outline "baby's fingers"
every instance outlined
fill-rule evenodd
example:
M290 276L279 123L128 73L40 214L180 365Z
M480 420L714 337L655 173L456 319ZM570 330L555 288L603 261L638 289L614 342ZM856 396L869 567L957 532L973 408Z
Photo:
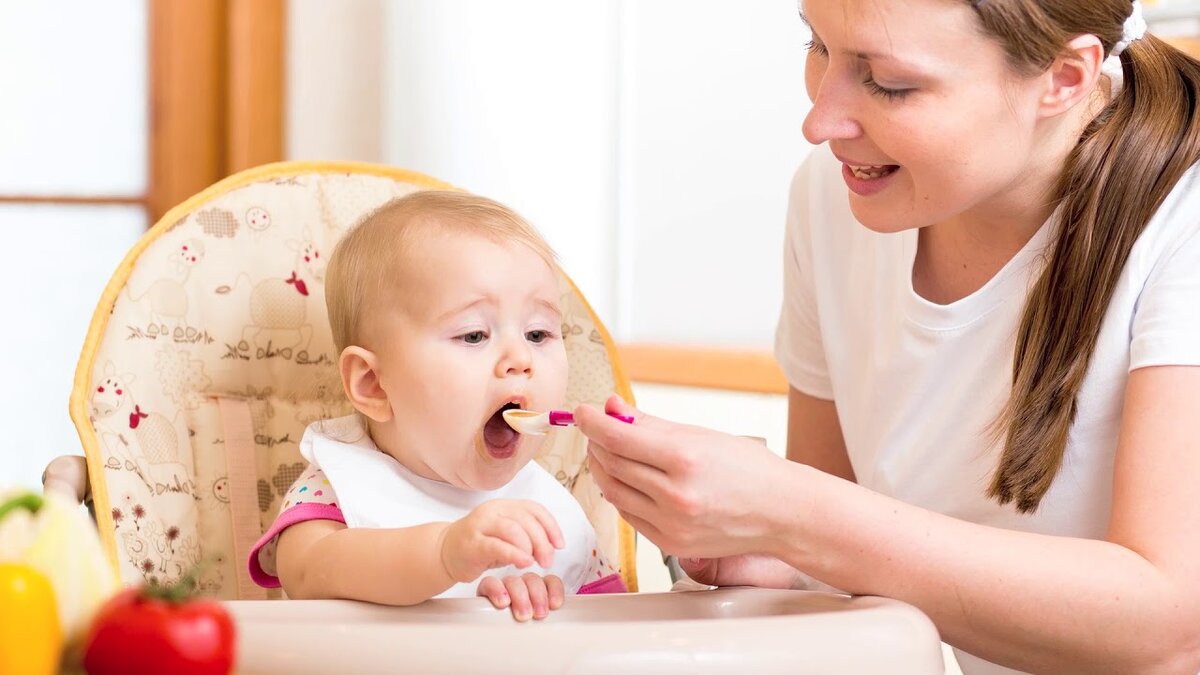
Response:
M502 581L495 577L485 577L480 583L477 590L477 595L488 599L496 609L503 609L509 606L511 599Z
M544 579L540 575L533 573L527 573L522 576L529 596L529 599L532 610L532 615L535 620L544 619L548 614L550 610L547 585Z
M486 569L492 569L512 565L520 569L531 566L536 562L527 550L520 548L501 538L494 536L487 536L483 540L480 550L480 556L484 563Z
M533 611L528 588L526 582L521 576L505 576L503 583L511 599L511 609L513 617L519 622L527 621L531 618Z
M548 594L549 610L555 610L561 607L564 601L565 593L564 587L560 577L553 575L549 575L543 578Z
M507 543L524 554L529 563L517 567L526 567L535 562L540 562L537 557L538 547L533 535L519 516L512 514L506 514L480 530L484 536Z
M552 516L542 506L535 504L530 504L533 508L518 514L514 514L514 520L519 523L529 539L533 556L541 567L548 568L553 564L554 551L564 546L562 534Z
M529 501L524 503L526 507L525 513L535 521L538 527L545 535L551 545L556 549L562 549L565 545L565 539L555 517L543 506L536 502Z

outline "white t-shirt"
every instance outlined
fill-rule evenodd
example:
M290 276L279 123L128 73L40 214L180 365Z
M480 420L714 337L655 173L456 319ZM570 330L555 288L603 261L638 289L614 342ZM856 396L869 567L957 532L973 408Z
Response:
M1181 179L1134 246L1109 307L1078 401L1078 411L1061 469L1035 514L1022 514L985 496L1001 447L987 432L1010 393L1013 350L1024 301L1053 236L1051 224L1044 225L1025 247L981 289L947 306L931 303L914 292L911 280L918 232L879 234L867 229L853 217L839 165L827 146L820 146L797 172L791 187L785 251L784 300L776 337L776 355L791 385L803 393L835 401L851 464L860 485L915 505L975 523L1045 534L1100 539L1105 535L1112 503L1112 474L1126 381L1131 369L1159 365L1200 365L1200 170L1195 166ZM1013 672L958 651L963 671L970 674Z

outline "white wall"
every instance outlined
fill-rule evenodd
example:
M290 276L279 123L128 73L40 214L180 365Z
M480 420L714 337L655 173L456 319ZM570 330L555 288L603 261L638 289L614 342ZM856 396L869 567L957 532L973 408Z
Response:
M108 3L0 2L0 193L10 195L141 195L147 179L147 45L145 1L124 0ZM4 316L0 339L0 367L7 377L0 391L0 490L12 487L38 488L43 467L57 454L83 454L67 410L75 368L91 316L105 284L125 254L147 226L143 209L133 206L1 204L0 231L5 234L4 261L0 268L0 313Z
M382 75L384 64L383 49L385 34L383 21L384 7L382 0L290 0L287 10L285 133L285 151L288 158L312 160L348 160L382 162Z
M338 158L380 161L422 171L513 205L543 231L584 293L619 339L769 346L780 299L780 247L787 183L807 150L799 129L806 107L801 78L806 32L797 16L795 0L619 0L570 4L555 0L351 0L345 12L332 12L322 0L291 0L288 153L293 159Z
M0 229L8 234L7 246L15 253L0 268L0 287L7 289L0 304L6 330L0 331L0 361L9 377L8 386L0 387L0 429L5 430L0 446L0 491L15 486L32 489L40 487L40 475L50 460L59 455L82 455L83 451L67 410L77 362L91 318L104 287L128 250L148 226L141 208L129 206L56 206L16 204L0 206Z
M613 274L616 179L617 3L546 0L410 0L387 3L383 135L384 161L430 173L459 186L506 202L536 225L559 254L566 269L603 317L614 315L616 285Z
M622 284L618 315L621 336L641 340L769 347L779 309L782 278L782 237L787 187L794 169L809 150L799 129L808 107L802 77L806 29L798 17L796 0L654 0L625 3L622 138L621 180L627 202L620 225L629 235L617 267Z

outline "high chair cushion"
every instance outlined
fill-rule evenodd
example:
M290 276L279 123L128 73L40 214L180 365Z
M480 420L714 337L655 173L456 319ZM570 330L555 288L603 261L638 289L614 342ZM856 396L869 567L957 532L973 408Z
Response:
M356 163L280 163L253 169L225 179L172 210L134 246L106 288L91 323L76 374L70 409L85 450L99 530L106 550L126 582L175 580L202 560L201 589L222 598L278 597L249 582L245 554L276 516L284 493L306 467L297 446L307 423L352 412L343 396L324 304L323 278L328 255L339 237L366 214L388 200L421 189L454 189L440 181L412 172ZM566 404L601 404L610 393L632 396L617 363L612 340L577 288L562 273L563 331L570 369ZM586 440L572 427L550 433L536 459L581 502L607 559L619 561L627 587L636 590L632 531L601 496L586 467Z

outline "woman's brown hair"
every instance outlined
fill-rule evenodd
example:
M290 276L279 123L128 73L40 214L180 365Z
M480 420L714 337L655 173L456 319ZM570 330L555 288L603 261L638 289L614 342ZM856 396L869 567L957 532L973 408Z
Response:
M1130 44L1120 56L1124 80L1123 88L1088 126L1067 159L1052 197L1059 213L1059 229L1045 266L1027 298L1016 340L1011 397L996 423L1005 445L987 494L1002 504L1013 503L1020 512L1035 512L1062 464L1081 389L1106 311L1133 245L1177 181L1200 157L1200 116L1196 113L1200 89L1200 63L1149 34ZM1090 33L1100 39L1107 55L1122 37L1123 25L1132 10L1132 0L968 0L977 13L984 33L1002 44L1013 69L1026 76L1047 71L1073 37Z

